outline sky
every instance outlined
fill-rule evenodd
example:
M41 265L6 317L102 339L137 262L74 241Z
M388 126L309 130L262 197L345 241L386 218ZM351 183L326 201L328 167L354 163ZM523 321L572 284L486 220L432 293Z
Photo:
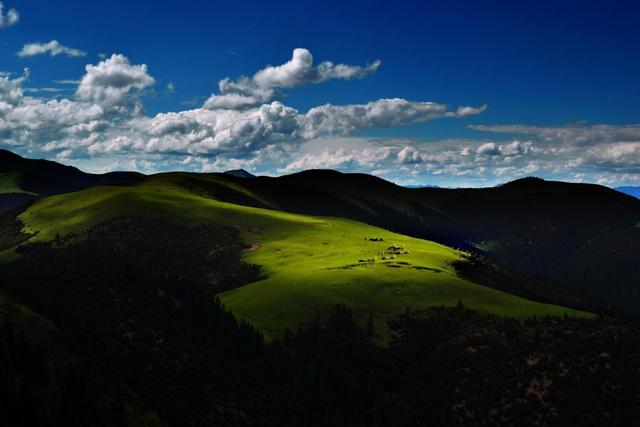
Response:
M636 1L459 1L455 2L303 1L137 1L81 2L66 0L2 0L0 19L0 147L28 157L52 159L91 172L136 170L147 173L172 170L210 172L241 168L256 174L281 175L315 167L374 174L402 185L434 185L450 187L489 186L526 176L609 185L640 185L640 4Z

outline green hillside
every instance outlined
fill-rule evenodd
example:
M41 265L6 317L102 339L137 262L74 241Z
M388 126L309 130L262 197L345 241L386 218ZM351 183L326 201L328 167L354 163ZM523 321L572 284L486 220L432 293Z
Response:
M36 194L22 189L19 183L21 173L12 172L10 173L0 173L0 194L17 193Z
M269 336L280 334L284 329L312 319L335 304L344 303L353 308L357 318L364 322L371 312L380 324L389 316L402 312L406 307L415 308L444 304L453 306L460 298L467 306L483 312L512 316L581 314L561 307L537 303L471 283L457 276L450 264L462 257L460 252L436 243L404 236L351 220L301 215L222 202L209 197L202 190L204 183L216 180L215 176L184 174L164 174L151 177L136 185L121 187L99 187L50 197L40 200L21 215L25 232L35 234L31 241L47 241L122 216L137 216L166 219L187 225L208 224L230 225L239 229L245 242L250 248L245 253L245 261L262 266L265 279L220 295L222 302L238 316L255 325ZM399 246L397 250L389 251L389 246ZM255 197L245 190L244 197Z

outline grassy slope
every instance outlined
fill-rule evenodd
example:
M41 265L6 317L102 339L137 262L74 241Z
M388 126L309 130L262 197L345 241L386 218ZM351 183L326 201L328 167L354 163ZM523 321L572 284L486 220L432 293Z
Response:
M23 193L35 195L35 193L23 190L19 185L18 181L21 175L20 173L14 172L8 173L0 173L0 194L15 193Z
M38 233L32 240L45 240L89 227L118 216L139 215L165 218L189 224L213 223L239 227L246 242L260 244L257 249L246 252L246 261L263 267L267 277L263 280L223 294L221 299L233 312L257 326L269 336L281 333L285 327L313 319L316 313L336 303L347 303L362 320L373 310L379 321L408 307L414 308L442 304L453 305L461 298L467 306L486 312L512 316L577 314L562 307L540 304L471 283L456 276L449 263L460 257L460 252L435 243L403 236L350 220L335 218L305 216L226 203L192 193L183 187L185 181L215 179L184 174L166 174L152 177L138 185L126 187L102 187L49 197L38 202L20 216L28 233ZM382 261L379 254L391 244L404 245L410 252L389 261ZM358 259L379 256L378 262L362 265ZM382 237L384 242L369 242L365 237Z

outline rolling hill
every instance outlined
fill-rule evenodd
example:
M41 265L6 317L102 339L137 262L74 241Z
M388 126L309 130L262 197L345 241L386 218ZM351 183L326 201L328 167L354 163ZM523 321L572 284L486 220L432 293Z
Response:
M590 184L575 184L526 178L495 187L474 189L404 188L370 175L348 174L325 170L312 170L276 178L258 177L250 180L212 174L209 181L200 183L200 190L218 199L240 204L312 215L338 216L352 219L407 235L430 240L482 254L507 269L525 273L560 288L574 290L600 303L635 313L640 309L639 289L633 267L637 259L636 251L619 248L616 255L616 263L602 263L599 279L591 278L582 269L594 260L592 254L587 260L583 246L589 245L591 254L612 245L608 240L620 242L619 235L634 235L640 220L640 200L606 187ZM605 286L600 277L608 278Z
M455 305L460 298L466 305L482 312L513 316L580 314L575 311L556 306L537 303L472 283L458 276L452 264L464 254L443 245L398 234L348 219L302 215L223 202L203 195L200 190L208 183L216 184L221 177L173 173L152 176L134 185L114 187L99 187L48 197L37 202L18 217L24 225L23 232L32 235L28 243L46 242L122 217L138 217L167 220L190 226L209 224L231 226L241 231L241 235L248 247L244 257L246 262L260 266L264 274L264 279L220 294L221 300L234 314L256 326L269 336L279 336L285 329L313 319L316 313L325 313L336 304L346 304L353 309L357 318L363 322L372 313L382 327L389 318L408 308L418 308L433 305ZM247 191L243 196L250 199L255 195ZM7 249L3 256L10 257L13 252Z
M481 254L504 269L529 275L540 283L547 283L540 292L520 293L546 301L544 297L551 288L580 294L604 306L610 306L633 313L640 309L634 277L634 250L619 250L615 263L604 263L598 277L610 277L606 287L584 270L601 248L606 248L620 241L620 235L633 234L640 219L640 200L602 186L587 184L573 184L526 178L496 187L472 189L404 188L370 175L341 173L327 170L311 170L275 178L257 177L240 170L222 174L182 174L183 186L187 191L202 197L238 205L309 215L347 218L405 235L433 241ZM4 150L0 155L0 172L3 176L2 188L13 193L0 194L0 205L5 211L35 199L37 194L49 194L106 184L136 183L144 177L140 175L127 173L92 175L52 162L24 159Z
M74 419L77 425L88 425L94 413L102 425L394 425L400 418L408 425L420 425L428 416L443 425L478 421L469 414L487 414L482 420L522 420L522 413L535 413L544 422L587 425L635 420L636 412L619 413L619 407L637 408L637 323L570 309L553 291L562 287L562 276L555 282L521 279L517 261L526 252L525 264L542 259L581 273L580 281L598 281L602 297L634 299L619 284L636 276L637 232L634 199L594 186L579 186L528 179L487 190L404 189L372 176L310 171L278 178L225 174L163 173L119 185L98 186L42 197L0 214L0 319L26 325L24 339L17 341L0 324L0 357L14 364L0 364L0 394L11 396L0 409L17 420ZM425 238L429 236L483 253L480 257ZM523 282L548 299L524 296ZM34 387L26 392L12 384L25 380ZM555 261L545 251L571 254ZM42 358L52 376L41 376ZM531 397L531 390L542 393L544 401ZM495 402L505 403L495 413Z

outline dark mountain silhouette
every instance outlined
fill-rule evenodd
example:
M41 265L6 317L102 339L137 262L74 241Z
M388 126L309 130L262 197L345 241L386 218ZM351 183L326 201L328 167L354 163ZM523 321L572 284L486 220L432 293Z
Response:
M86 173L74 167L62 165L52 161L27 159L5 150L0 150L0 171L7 173L17 173L17 182L22 190L42 195L50 195L73 191L100 185L119 185L131 183L145 176L136 172L112 172L104 174L94 174Z
M74 191L101 185L125 185L141 179L145 176L136 172L112 172L104 174L94 174L86 173L74 167L62 165L56 162L45 160L36 160L24 158L7 150L0 150L0 173L5 174L0 179L13 179L15 186L22 191L0 194L0 212L4 212L20 205L25 202L33 200L40 196L45 196Z

